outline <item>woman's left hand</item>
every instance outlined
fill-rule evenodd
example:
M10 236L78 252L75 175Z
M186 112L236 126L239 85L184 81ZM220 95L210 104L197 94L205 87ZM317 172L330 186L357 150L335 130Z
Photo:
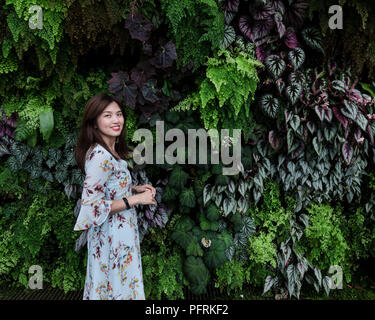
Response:
M150 190L152 193L153 197L155 197L156 191L156 189L150 185L146 184L145 185L135 186L134 189L137 193L147 191L145 190Z

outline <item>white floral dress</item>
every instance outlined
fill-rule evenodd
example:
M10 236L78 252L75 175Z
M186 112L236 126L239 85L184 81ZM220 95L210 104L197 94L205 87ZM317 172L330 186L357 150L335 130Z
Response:
M84 183L81 201L81 208L74 229L76 231L88 229L87 243L88 253L87 269L83 299L92 300L145 300L143 281L140 245L136 210L133 208L109 215L113 200L118 200L132 195L131 187L132 181L126 161L122 159L118 161L101 145L97 144L86 157L85 167L86 177Z

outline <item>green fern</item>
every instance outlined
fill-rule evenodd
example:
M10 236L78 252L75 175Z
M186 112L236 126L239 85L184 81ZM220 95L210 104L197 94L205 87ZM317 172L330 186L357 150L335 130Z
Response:
M12 55L8 56L8 58L4 58L0 56L0 74L12 72L17 70L18 68L18 64L14 56Z
M220 49L213 58L208 58L206 63L207 67L206 74L207 77L200 84L199 91L191 94L171 110L180 111L190 109L194 110L199 106L202 120L206 129L223 127L223 123L231 124L230 128L241 128L243 124L251 120L250 111L250 104L254 100L254 96L259 80L256 68L264 66L261 63L247 53L235 49L234 53ZM239 117L240 113L246 117ZM248 132L247 137L251 134Z
M6 57L11 47L14 47L19 59L22 60L23 54L33 45L39 60L40 69L43 71L48 61L52 61L52 65L55 65L57 61L57 52L59 51L57 44L62 40L64 32L63 25L67 11L67 2L62 0L57 0L52 4L46 0L39 1L29 0L7 0L5 8L9 11L7 18L7 24L11 33L12 38L5 39L6 43L2 45L3 54ZM29 9L35 5L40 6L42 10L42 29L34 29L30 28L29 23L37 15L36 11L29 12Z
M174 36L178 54L182 59L177 62L179 66L186 65L191 61L194 63L193 72L204 63L204 58L210 55L210 51L213 51L220 47L220 42L224 36L224 16L215 0L183 0L179 1L169 0L161 0L162 8L172 27L172 31Z

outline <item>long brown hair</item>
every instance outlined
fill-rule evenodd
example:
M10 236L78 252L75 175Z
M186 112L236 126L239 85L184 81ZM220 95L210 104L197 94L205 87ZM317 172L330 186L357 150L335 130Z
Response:
M115 159L119 160L110 150L102 138L99 132L95 128L97 125L97 119L98 117L110 103L115 102L119 105L124 117L124 125L117 142L115 144L115 150L121 159L127 160L127 159L132 151L126 144L126 115L123 107L119 101L113 97L107 94L100 93L92 97L87 103L84 110L83 115L80 132L75 151L74 156L79 168L85 173L85 164L86 154L90 147L97 143L99 144L112 154Z

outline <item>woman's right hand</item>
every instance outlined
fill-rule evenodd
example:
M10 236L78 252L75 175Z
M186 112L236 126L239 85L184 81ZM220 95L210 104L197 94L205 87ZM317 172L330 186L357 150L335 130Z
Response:
M139 198L137 200L137 204L147 205L156 205L156 201L154 198L152 191L149 189L147 189L147 190L143 192L136 195L135 197Z

